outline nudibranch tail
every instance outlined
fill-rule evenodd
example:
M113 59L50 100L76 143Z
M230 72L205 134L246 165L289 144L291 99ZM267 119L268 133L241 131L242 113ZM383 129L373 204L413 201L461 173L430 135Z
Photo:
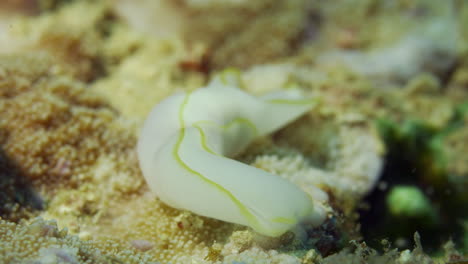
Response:
M278 129L310 110L313 104L310 100L303 100L296 94L286 92L262 98L256 98L227 83L216 81L205 87L191 93L174 95L164 100L153 109L144 125L138 144L138 152L140 164L143 174L153 192L163 201L173 207L188 210L201 215L248 226L262 234L272 236L280 235L314 213L313 202L309 196L292 183L278 176L231 159L256 138Z

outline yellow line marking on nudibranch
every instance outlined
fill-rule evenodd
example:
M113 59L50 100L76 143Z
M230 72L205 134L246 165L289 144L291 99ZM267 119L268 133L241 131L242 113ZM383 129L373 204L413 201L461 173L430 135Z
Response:
M274 221L273 222L282 223L289 224L293 224L297 222L293 219L281 217L278 217L270 220Z
M225 125L221 126L224 130L228 129L233 125L240 123L243 123L250 127L253 131L256 136L258 135L258 130L256 126L249 120L245 118L237 117Z
M190 92L185 97L183 102L179 110L179 120L181 128L179 136L174 149L173 150L173 154L178 163L186 170L191 173L197 176L202 180L208 184L214 187L229 197L233 203L237 206L241 213L252 225L256 227L261 227L257 219L232 193L217 183L207 178L200 173L194 170L187 164L182 160L179 154L179 150L185 136L185 129L186 131L183 115L184 110L188 103Z
M214 151L208 146L206 134L204 132L202 127L200 127L200 124L206 124L211 125L217 128L220 128L223 132L230 128L232 126L236 124L243 123L245 124L253 130L254 136L258 136L258 130L254 124L249 120L245 118L237 117L225 125L219 125L213 122L208 120L204 120L196 122L197 123L192 124L193 127L197 128L200 134L201 138L201 142L203 149L212 154L217 156L224 157L224 156Z
M195 125L206 124L214 126L218 128L220 128L224 131L228 129L232 126L240 123L244 123L245 124L253 130L255 136L258 136L258 129L249 119L240 117L237 117L235 118L227 123L228 124L222 125L216 124L215 122L208 120L202 120L195 123L193 124Z
M206 137L205 133L204 133L202 128L197 124L193 124L194 127L197 128L200 134L201 138L201 144L203 149L208 152L216 156L218 156L222 157L222 155L217 153L214 151L208 146Z
M240 85L243 86L242 83L241 73L238 69L234 68L227 68L219 75L221 82L225 85L229 85L229 81L228 78L231 77L235 78L235 80L239 86Z

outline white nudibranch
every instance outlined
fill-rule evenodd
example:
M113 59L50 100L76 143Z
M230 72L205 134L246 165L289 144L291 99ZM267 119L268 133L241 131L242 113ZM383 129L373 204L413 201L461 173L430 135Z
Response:
M207 86L191 93L177 94L169 97L155 106L145 123L138 142L138 157L143 174L152 191L164 202L173 207L188 210L197 214L251 227L257 232L269 236L278 236L292 228L302 221L317 218L317 213L314 207L312 198L292 183L278 176L229 158L238 154L255 138L275 131L310 110L315 103L311 100L304 100L296 93L287 92L275 93L261 98L253 97L218 77Z

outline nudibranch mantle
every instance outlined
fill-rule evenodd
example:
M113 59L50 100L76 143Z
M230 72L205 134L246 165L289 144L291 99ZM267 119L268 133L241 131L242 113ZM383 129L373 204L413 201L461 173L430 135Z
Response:
M229 158L239 153L256 138L275 131L310 110L314 106L314 101L301 99L299 94L292 92L281 92L258 98L246 93L220 78L216 78L207 86L190 93L181 93L170 96L154 107L144 125L138 143L138 157L143 174L152 191L164 202L173 207L188 210L200 215L252 227L256 232L270 236L279 236L307 218L314 218L314 206L311 197L289 181L278 176Z

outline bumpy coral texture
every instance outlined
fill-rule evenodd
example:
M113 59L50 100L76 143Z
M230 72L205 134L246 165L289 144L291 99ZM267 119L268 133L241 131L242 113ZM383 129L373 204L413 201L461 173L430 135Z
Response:
M39 195L38 199L48 201L47 208L36 206L35 210L48 209L38 213L47 218L59 219L59 225L67 228L82 239L100 241L96 246L105 252L113 252L117 249L120 253L113 253L113 257L134 256L129 250L152 251L151 259L178 263L183 258L199 254L202 260L213 240L221 241L232 227L217 221L182 215L179 211L163 206L151 196L144 196L146 189L139 171L134 150L135 139L134 128L118 118L115 111L104 103L100 97L91 92L83 85L64 76L55 76L48 71L52 65L46 57L1 57L0 66L3 80L1 90L0 109L3 114L0 126L4 164L17 169L33 191ZM19 200L8 200L10 209L2 216L14 221L22 205ZM35 250L25 251L23 258L34 257L40 247ZM15 181L2 183L2 191L11 189ZM139 263L136 257L125 263ZM15 190L27 188L16 183Z
M35 219L30 225L21 224L17 224L0 219L0 234L2 237L0 244L0 253L3 263L110 263L119 259L129 263L137 261L148 261L148 256L137 252L136 250L130 251L124 256L117 257L112 254L107 254L98 249L94 243L81 241L75 236L68 235L66 230L58 228L55 221L45 221L41 219Z
M0 128L4 132L2 137L3 149L6 155L19 166L28 178L39 184L43 181L47 181L48 187L52 188L51 184L71 184L78 185L86 171L84 168L94 163L101 153L120 152L129 154L130 148L134 143L134 136L119 127L115 113L102 99L87 91L83 85L76 83L65 77L55 77L46 63L41 58L32 57L12 57L3 58L0 67L0 72L2 80L0 108L2 112L2 118Z

